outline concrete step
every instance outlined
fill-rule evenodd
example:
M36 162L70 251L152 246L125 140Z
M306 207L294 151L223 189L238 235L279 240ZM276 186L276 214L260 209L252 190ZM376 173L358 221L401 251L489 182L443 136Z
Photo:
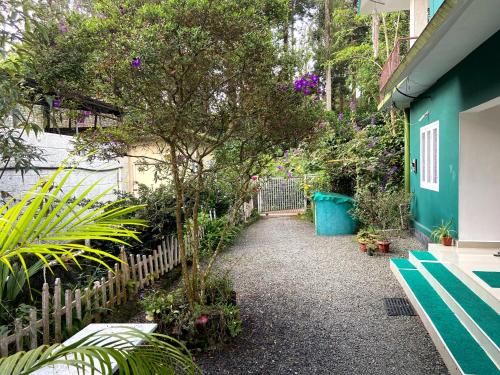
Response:
M458 315L452 309L433 286L422 272L414 263L407 259L391 259L391 268L418 314L429 333L448 368L452 374L500 374L500 369L484 347L470 331Z
M438 293L474 337L493 360L496 365L500 367L500 317L496 311L485 301L472 290L468 287L466 283L455 274L448 269L446 265L433 259L432 253L412 251L409 255L414 259L419 259L413 262L422 274Z

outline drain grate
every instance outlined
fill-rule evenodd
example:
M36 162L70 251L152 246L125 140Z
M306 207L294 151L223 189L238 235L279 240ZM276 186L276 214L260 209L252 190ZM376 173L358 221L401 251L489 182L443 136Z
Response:
M384 302L387 312L387 316L415 316L416 314L413 308L409 302L406 298L384 298Z

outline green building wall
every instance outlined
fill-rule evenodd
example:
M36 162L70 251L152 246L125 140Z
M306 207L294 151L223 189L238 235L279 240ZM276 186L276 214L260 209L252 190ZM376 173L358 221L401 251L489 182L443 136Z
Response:
M458 227L459 175L459 113L500 96L500 69L497 62L500 61L500 32L497 32L456 66L446 74L432 87L411 104L410 111L410 160L417 159L418 163L417 173L411 173L410 180L411 191L414 195L414 200L412 206L416 229L425 235L430 237L430 231L442 222L452 219L455 232ZM420 188L420 128L439 120L439 192ZM425 117L419 122L420 117L429 110L429 115Z
M440 6L444 3L445 0L429 0L429 17L432 18L438 10Z

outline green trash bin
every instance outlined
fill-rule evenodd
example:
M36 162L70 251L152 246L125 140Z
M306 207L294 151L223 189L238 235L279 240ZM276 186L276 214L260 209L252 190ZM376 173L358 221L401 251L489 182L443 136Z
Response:
M312 197L314 204L314 211L316 230L316 235L328 236L354 234L356 232L357 222L349 213L354 201L351 197L335 193L315 192Z

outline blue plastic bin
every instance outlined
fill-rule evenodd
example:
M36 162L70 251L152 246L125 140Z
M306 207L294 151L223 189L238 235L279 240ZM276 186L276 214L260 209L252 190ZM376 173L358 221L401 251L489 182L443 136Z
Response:
M354 234L356 232L357 222L349 213L353 205L353 198L343 195L335 193L315 192L312 197L314 204L314 210L316 230L316 235L328 236Z

